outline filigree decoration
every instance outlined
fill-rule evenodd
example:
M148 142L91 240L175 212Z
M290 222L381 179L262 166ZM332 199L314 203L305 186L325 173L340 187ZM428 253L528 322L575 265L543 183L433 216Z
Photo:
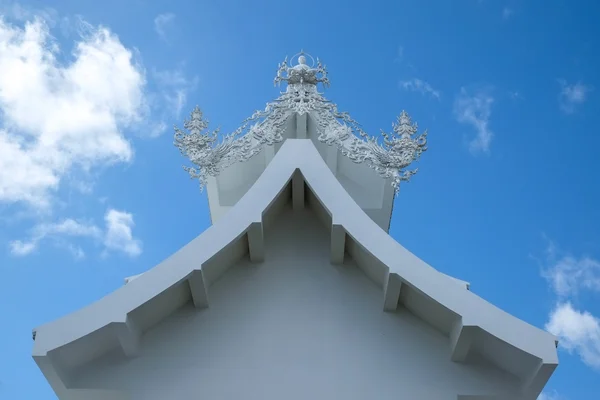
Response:
M289 85L298 84L310 84L315 85L318 83L322 83L324 87L329 87L330 83L327 75L327 71L325 66L321 64L320 60L317 57L316 67L309 67L306 62L306 57L303 51L302 51L297 58L298 64L292 67L288 66L287 56L283 62L278 65L278 69L276 77L274 79L274 84L278 85L282 82L286 81Z
M392 124L392 133L381 132L383 139L383 145L379 144L376 138L362 135L362 140L354 136L347 144L341 146L342 153L355 163L365 163L375 170L382 178L392 178L392 185L397 193L401 181L409 181L412 176L417 173L418 169L406 170L409 165L420 157L423 152L427 150L427 131L417 136L418 128L416 123L412 124L411 118L406 111L402 111L396 122Z
M325 98L318 91L316 85L304 83L288 84L286 90L275 101L267 103L266 108L261 111L256 111L252 116L245 120L243 124L253 124L250 130L254 138L261 144L271 144L283 141L282 133L289 117L295 114L301 115L308 114L314 117L320 141L330 144L336 144L345 139L353 132L359 134L364 133L357 122L346 113L339 112L336 105Z
M316 89L319 82L325 87L329 86L326 67L317 59L316 66L308 66L303 52L297 57L298 64L292 67L288 65L287 58L280 64L274 81L276 85L286 82L287 86L277 99L267 104L264 110L257 111L250 117L234 132L225 136L218 142L218 129L212 132L204 133L208 126L208 121L204 120L200 110L197 106L192 113L190 120L185 122L184 127L190 133L186 133L175 127L175 144L184 156L188 157L195 167L184 167L191 177L200 179L201 188L205 186L208 176L216 176L225 168L237 162L243 162L258 154L263 148L283 141L283 135L288 119L295 114L310 114L317 132L317 140L328 145L338 147L343 155L356 163L365 163L383 178L391 178L393 187L397 193L401 181L407 181L418 171L405 169L426 150L426 132L417 136L417 125L412 123L407 113L403 111L392 126L392 133L382 132L381 142L365 133L357 122L352 119L347 113L339 111L336 104L329 101Z
M207 183L208 176L217 176L222 170L235 163L246 161L259 152L260 148L255 148L251 137L242 135L247 126L243 125L234 132L223 137L221 141L217 143L219 132L218 128L212 132L204 132L208 127L208 121L204 119L201 111L197 105L192 112L189 120L184 122L184 129L188 131L187 133L175 126L174 145L179 149L183 156L187 157L195 167L182 167L190 174L190 178L199 178L201 190Z

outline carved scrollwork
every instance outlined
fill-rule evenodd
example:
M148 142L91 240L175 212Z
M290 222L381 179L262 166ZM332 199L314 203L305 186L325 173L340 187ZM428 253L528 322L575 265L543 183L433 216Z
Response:
M427 131L417 135L418 129L417 124L412 124L411 118L406 111L403 111L392 126L392 133L381 132L383 139L383 144L379 144L376 138L362 135L362 139L354 137L346 144L341 147L342 154L346 156L355 163L365 163L375 170L382 178L392 178L392 185L397 193L401 181L408 181L413 175L417 173L418 169L409 170L405 169L419 158L423 152L427 150Z
M308 66L305 53L303 51L299 53L297 58L298 64L292 67L288 66L287 56L283 62L278 65L278 69L276 77L274 79L274 84L278 85L282 82L286 82L290 85L297 84L310 84L315 85L318 83L322 83L324 87L329 87L330 83L328 77L327 71L325 66L321 64L320 60L317 57L316 64L312 67Z
M208 176L216 176L225 168L237 162L243 162L258 154L263 148L283 141L283 134L288 118L295 114L309 114L315 123L317 140L328 145L338 147L343 155L356 163L364 163L376 171L382 178L391 178L392 185L397 192L401 181L407 181L418 171L406 169L427 149L427 132L417 134L417 125L413 124L408 114L404 110L392 126L392 133L381 132L381 138L370 137L347 113L338 111L337 105L329 101L317 89L317 84L329 85L326 68L317 60L316 67L307 66L305 54L300 52L297 65L290 67L286 59L279 66L274 83L287 82L287 88L277 99L267 104L264 110L257 111L250 117L234 132L224 136L219 142L218 137L219 129L207 133L208 124L198 106L193 110L190 119L183 124L188 134L175 126L175 144L184 156L190 160L194 167L184 167L191 177L199 179L202 189L206 184Z
M259 152L260 148L254 146L250 136L242 135L247 127L243 125L234 132L224 136L220 142L218 141L219 129L209 132L205 132L208 127L208 121L204 119L202 112L197 105L192 112L189 120L185 121L184 126L186 132L175 126L174 144L184 156L188 158L195 167L184 166L183 168L189 173L191 178L199 179L201 190L206 186L208 176L217 176L222 170L235 163L246 161Z

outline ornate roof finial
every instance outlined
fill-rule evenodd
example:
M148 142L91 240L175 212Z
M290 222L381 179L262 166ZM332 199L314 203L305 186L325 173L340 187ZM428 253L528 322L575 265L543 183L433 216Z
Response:
M382 141L366 134L357 122L352 119L347 113L339 111L336 104L326 99L317 89L317 83L322 83L325 87L329 85L326 68L317 60L302 51L289 60L297 59L297 64L290 68L287 57L280 65L274 83L288 82L287 89L274 101L268 103L264 110L256 112L243 122L242 126L230 134L223 136L220 142L218 131L207 132L208 122L203 117L201 110L196 107L184 125L185 131L175 127L175 144L194 166L185 168L192 178L199 178L202 187L206 184L208 176L217 176L223 169L236 162L246 161L261 151L263 147L281 143L285 138L283 134L286 128L288 119L293 115L310 114L313 121L317 140L322 143L338 147L343 155L356 163L364 163L373 169L383 178L390 178L392 185L397 192L400 182L409 180L417 171L407 169L427 148L427 132L417 134L417 125L412 123L410 116L404 110L392 126L392 133L382 132ZM312 60L311 66L307 64L307 55Z
M287 56L283 62L279 64L277 74L274 80L275 85L279 84L284 81L288 83L288 85L315 85L318 83L322 83L324 87L328 87L330 85L326 69L317 58L316 63L313 57L301 50L301 52L293 56L290 60L290 65L295 58L298 64L291 66L288 65ZM307 55L312 61L310 67L307 63Z

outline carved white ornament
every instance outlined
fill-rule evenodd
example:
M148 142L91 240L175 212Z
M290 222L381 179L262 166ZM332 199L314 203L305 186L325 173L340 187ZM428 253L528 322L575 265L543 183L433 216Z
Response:
M375 170L382 178L390 178L397 193L401 181L407 181L418 171L405 169L426 150L426 131L418 136L417 125L412 123L408 114L404 110L392 126L392 133L383 132L380 140L365 133L357 122L352 119L347 113L338 111L336 104L329 101L317 90L317 84L321 83L325 87L330 86L326 69L317 58L316 67L307 66L304 53L300 53L297 66L288 66L287 58L280 64L274 81L276 85L286 81L287 87L275 101L267 103L265 110L257 111L250 117L235 131L218 140L219 130L207 133L208 123L197 105L184 125L186 132L175 126L175 144L184 156L188 157L194 167L183 166L192 178L199 178L201 189L206 185L208 176L217 176L222 170L235 163L246 161L261 151L265 145L272 145L283 141L283 134L288 118L296 113L300 115L309 114L314 121L320 142L338 147L343 155L356 163L365 163Z

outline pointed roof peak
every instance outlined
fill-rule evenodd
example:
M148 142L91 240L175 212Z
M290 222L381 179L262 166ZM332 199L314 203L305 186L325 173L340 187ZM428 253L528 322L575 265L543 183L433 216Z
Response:
M382 293L381 305L384 311L395 312L399 304L407 306L415 316L435 326L447 337L448 356L452 361L471 364L470 354L476 353L518 378L514 385L531 398L539 393L558 363L554 336L514 317L495 307L416 257L374 224L336 179L312 142L305 140L291 140L283 144L281 150L247 193L230 211L222 222L218 223L158 265L114 292L85 308L36 329L33 356L52 386L67 391L65 384L76 370L65 367L88 364L102 353L119 346L126 357L135 357L144 348L140 346L142 335L181 306L182 290L197 309L207 308L215 300L209 294L211 285L240 259L237 251L231 251L231 243L244 240L250 262L260 262L270 257L265 251L264 219L267 212L279 196L289 196L294 208L313 207L305 199L304 190L310 190L317 200L318 206L331 215L330 261L334 264L344 260L345 254L351 254L355 262L379 287ZM72 392L74 399L87 398L83 392ZM290 184L290 193L283 189ZM372 268L376 264L386 268ZM65 354L70 356L66 365ZM58 350L61 357L54 357Z
M287 57L278 66L278 70L274 82L276 85L286 81L290 85L316 85L321 82L324 87L329 87L329 82L326 67L321 64L320 60L301 50L301 51L290 58L289 63Z
M287 89L276 99L268 103L264 110L258 110L234 132L218 140L218 131L209 132L200 110L196 108L184 127L189 133L175 127L175 144L194 166L185 168L192 178L199 178L201 187L205 186L209 176L216 177L226 168L238 162L248 161L266 147L283 142L288 137L299 137L296 133L287 132L289 118L295 115L310 115L310 127L305 127L302 136L339 149L341 154L347 157L354 163L367 165L378 173L381 178L390 180L396 193L401 181L407 181L416 173L416 169L408 169L426 149L427 133L417 134L417 125L413 123L407 112L403 111L392 126L393 130L390 134L384 132L377 138L367 134L362 128L348 113L339 111L337 106L316 89L319 82L325 87L329 86L327 69L319 60L302 50L290 58L286 57L278 66L275 84L287 83Z

